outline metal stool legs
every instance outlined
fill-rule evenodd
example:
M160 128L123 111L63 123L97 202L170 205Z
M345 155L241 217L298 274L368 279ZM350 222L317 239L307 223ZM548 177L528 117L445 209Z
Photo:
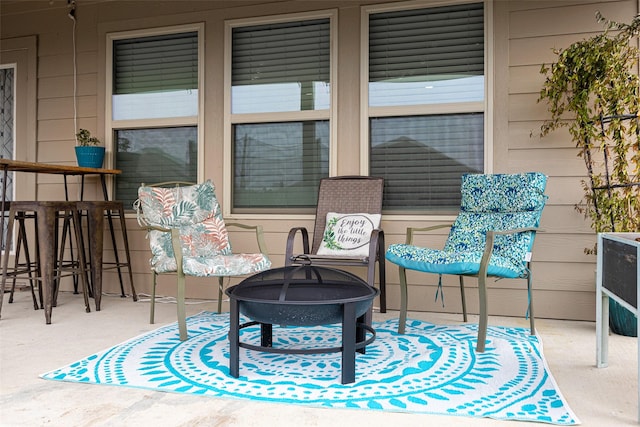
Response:
M13 229L17 211L29 212L35 212L37 220L37 229L40 258L40 270L42 274L40 278L44 296L44 304L45 320L47 324L51 324L51 317L57 278L61 278L63 268L57 258L58 228L57 219L60 212L71 213L75 232L79 263L77 267L70 269L70 274L79 275L82 285L86 312L90 312L88 297L88 288L86 276L86 265L84 257L84 245L81 238L80 219L75 202L53 202L41 201L29 202L19 201L12 202L9 217L6 245L8 249L11 245ZM3 261L3 271L2 282L0 286L0 311L2 307L2 300L6 284L8 264L8 256L4 256Z
M138 300L134 285L133 279L123 203L118 201L82 201L77 203L78 209L87 213L89 242L89 261L91 273L91 283L95 300L96 310L100 310L102 286L102 272L108 269L117 269L122 297L126 297L123 281L122 272L123 267L127 267L133 301ZM108 221L115 262L103 262L103 245L104 239L103 235L105 214ZM122 261L118 253L118 248L114 229L113 216L119 216L126 261Z
M36 285L40 276L39 263L39 252L37 249L37 233L35 236L35 259L32 259L27 237L26 225L26 221L30 219L35 221L36 216L22 211L18 211L15 219L18 223L17 237L14 258L14 263L12 268L8 268L7 275L12 278L12 283L8 301L12 304L16 285L19 276L26 276L26 279L29 283L34 307L35 311L39 309L39 305L42 305L42 297L41 288L38 286L39 294L39 303L35 293ZM11 202L5 202L5 213L10 211ZM11 248L7 247L5 252L5 256L9 256ZM22 256L25 261L20 261Z

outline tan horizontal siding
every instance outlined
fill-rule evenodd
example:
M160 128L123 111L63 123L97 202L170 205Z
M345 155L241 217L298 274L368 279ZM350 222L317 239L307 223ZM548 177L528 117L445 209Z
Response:
M595 237L587 222L573 207L582 200L582 181L587 173L566 128L540 139L538 135L541 123L549 116L545 105L536 101L545 76L540 74L541 65L556 60L552 48L561 48L601 30L593 15L600 9L608 19L627 21L638 12L638 0L537 0L493 1L495 29L495 58L493 107L495 112L490 170L498 172L540 171L548 175L548 203L541 220L541 231L534 247L533 263L536 316L541 317L594 320L594 256L584 255L584 248L593 245ZM360 6L388 2L383 0L360 1L211 1L159 2L150 7L148 2L109 1L79 2L77 32L77 58L78 127L95 130L100 137L104 111L105 43L104 32L157 27L204 21L206 30L205 57L205 125L204 176L216 180L221 201L224 171L222 137L224 123L222 105L224 61L224 20L335 8L339 9L337 43L339 59L337 108L339 112L338 131L338 174L359 172L360 115L359 52ZM72 23L67 16L66 2L14 2L2 8L1 27L2 40L37 35L38 86L34 109L37 113L37 146L32 148L39 161L74 164L73 79ZM446 308L434 300L434 277L411 272L410 277L410 309L426 311L460 311L455 279L446 278ZM523 316L526 309L526 296L523 280L504 281L490 285L489 313ZM260 223L264 226L266 244L275 267L283 265L287 233L292 226L313 227L310 218L297 220L265 217L241 222ZM144 233L131 215L127 222L136 287L139 292L150 292L149 247ZM425 226L443 222L426 216L410 220L384 215L382 223L388 244L404 242L406 226ZM39 198L65 197L61 177L40 175L34 180ZM188 297L215 298L218 292L215 280L189 278ZM387 264L388 307L398 308L399 298L397 266ZM251 233L231 231L230 237L235 249L243 251L255 251ZM448 232L445 228L420 239L420 244L441 248ZM175 276L160 278L159 294L175 294ZM87 178L86 198L101 198L98 180ZM105 272L105 289L109 292L119 292L116 273ZM477 312L477 291L474 280L469 280L469 310ZM71 194L78 194L78 179L70 182ZM107 241L107 259L114 255Z
M576 157L575 149L545 149L541 147L528 150L510 150L508 161L509 170L513 172L526 171L540 171L552 177L556 174L560 176L579 176L585 173L584 161ZM576 191L576 189L566 189L569 191Z
M596 11L600 11L608 19L615 21L626 21L637 12L637 4L636 0L618 1L592 1L568 2L562 0L555 2L521 2L530 6L522 10L517 10L524 5L519 2L513 2L513 8L509 18L510 30L510 37L515 38L555 36L559 35L601 31L602 27L595 19Z
M540 136L540 131L543 121L524 120L522 121L513 121L509 123L508 136L510 148L515 149L536 147L548 149L553 148L574 148L575 144L572 140L567 128L563 127L542 138Z

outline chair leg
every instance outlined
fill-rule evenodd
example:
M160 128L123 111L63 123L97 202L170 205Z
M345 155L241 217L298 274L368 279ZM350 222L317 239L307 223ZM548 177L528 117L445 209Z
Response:
M386 310L386 297L384 277L382 271L379 275L379 291L380 312L385 314ZM375 266L375 262L371 263L371 261L367 267L367 282L370 287L375 288L375 273L376 271ZM380 267L384 264L380 263ZM383 270L382 266L380 270Z
M463 312L463 322L467 322L468 321L466 304L466 300L464 284L464 278L463 276L459 276L460 287L461 295L461 300Z
M480 353L484 352L485 350L488 321L487 296L486 283L486 275L479 275L478 279L479 299L479 307L480 309L479 322L477 344L476 351Z
M155 322L154 317L155 319L155 303L156 295L157 275L155 271L151 274L153 275L153 279L151 295L150 304L150 324L154 324Z
M399 334L405 334L405 329L407 314L407 307L408 291L407 286L406 271L404 267L399 267L400 287L401 298L398 331Z
M380 306L380 313L386 313L387 309L386 304L386 273L385 262L384 243L384 239L378 244L380 244L378 256L379 272Z
M185 300L186 296L185 283L185 275L183 269L183 258L180 240L179 230L174 228L175 229L171 229L171 237L177 269L177 314L179 330L179 336L181 341L184 341L188 339L188 334L186 324L186 313Z
M219 280L218 305L217 310L218 308L218 314L222 313L221 312L222 307L223 289L224 281L224 277L221 276L217 279Z
M531 335L535 335L535 324L533 306L532 283L531 273L529 273L527 279L528 301L529 314L530 322L530 331Z
M177 290L177 313L179 329L180 339L182 341L188 340L188 336L186 324L185 290L185 278L184 273L178 273Z

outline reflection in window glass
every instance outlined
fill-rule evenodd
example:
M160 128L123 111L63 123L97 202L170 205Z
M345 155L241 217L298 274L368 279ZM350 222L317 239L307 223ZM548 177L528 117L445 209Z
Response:
M233 114L272 112L280 112L301 111L305 109L320 110L329 108L330 97L329 96L330 91L328 83L320 82L314 82L304 93L301 84L291 83L270 84L246 86L236 86L232 88L232 110ZM304 108L309 105L312 108Z
M470 114L394 117L372 119L370 133L371 144L370 163L370 175L385 177L384 207L390 210L409 210L428 211L432 213L455 213L460 204L460 193L461 175L465 173L479 173L483 172L484 146L483 142L484 124L484 115L480 113Z
M198 113L198 89L191 90L171 91L159 93L146 93L113 95L113 120L128 120L151 119L169 117L185 117L196 116Z
M484 76L459 77L444 76L440 79L435 79L416 81L393 81L371 82L369 86L371 106L386 106L417 105L484 101Z
M150 184L167 181L178 181L197 182L197 128L193 126L185 127L140 129L115 130L116 152L116 168L122 170L122 174L116 177L116 191L119 199L123 201L125 206L130 207L137 196L137 190L141 183Z
M329 133L329 121L319 121L317 122L294 122L235 125L233 129L233 165L234 169L233 204L235 208L263 208L284 207L303 208L315 206L317 199L317 190L320 179L328 175Z

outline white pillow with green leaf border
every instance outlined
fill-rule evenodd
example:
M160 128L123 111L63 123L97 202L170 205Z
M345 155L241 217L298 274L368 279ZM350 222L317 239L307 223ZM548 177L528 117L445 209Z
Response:
M369 243L372 231L378 228L380 223L381 218L381 214L353 213L348 214L329 212L326 219L326 226L324 232L322 241L317 253L319 255L365 256L369 254Z

